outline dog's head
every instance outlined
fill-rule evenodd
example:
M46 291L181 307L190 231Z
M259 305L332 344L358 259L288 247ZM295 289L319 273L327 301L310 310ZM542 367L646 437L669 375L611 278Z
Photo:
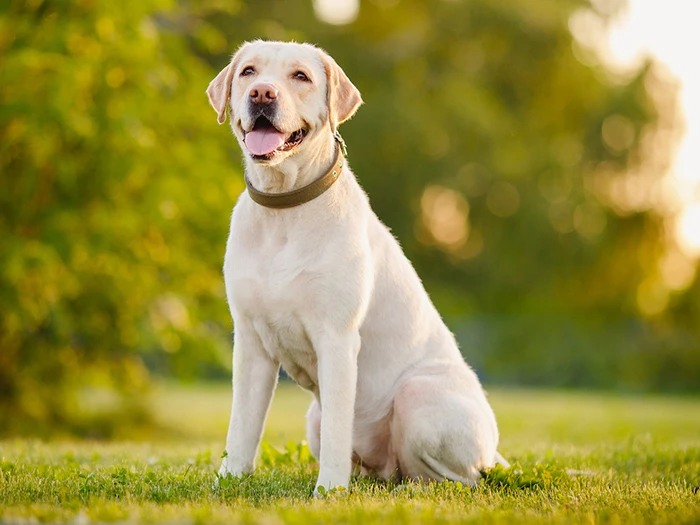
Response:
M218 123L224 124L229 106L232 128L242 147L256 163L275 165L305 148L310 148L317 139L329 131L334 133L338 125L352 117L362 102L360 93L333 59L320 49L308 44L255 41L243 44L234 55L229 65L224 68L209 85L207 92L211 104L218 113Z

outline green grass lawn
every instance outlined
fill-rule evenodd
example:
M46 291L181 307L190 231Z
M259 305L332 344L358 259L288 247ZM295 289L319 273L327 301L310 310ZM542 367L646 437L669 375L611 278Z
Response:
M113 442L39 441L18 440L0 441L0 522L43 522L294 523L489 523L700 523L700 401L696 398L636 396L557 391L493 390L489 396L499 419L502 437L500 451L517 466L508 470L493 470L475 490L450 483L399 485L355 478L349 492L332 493L319 500L311 497L317 467L303 446L285 444L302 440L308 395L291 385L283 384L278 390L264 438L280 450L265 447L256 475L240 480L226 481L216 488L212 485L223 447L231 398L226 385L186 387L163 386L153 396L153 405L163 429L155 436L139 436L138 440ZM569 476L566 469L586 470L591 475Z

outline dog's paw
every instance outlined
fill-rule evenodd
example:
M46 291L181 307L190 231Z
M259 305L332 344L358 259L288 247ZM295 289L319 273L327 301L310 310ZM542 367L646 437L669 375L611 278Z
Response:
M225 477L229 475L234 475L234 473L233 472L229 470L227 457L225 455L222 460L222 463L218 471L217 475L217 479L220 478Z
M318 498L327 496L331 494L342 493L347 493L349 482L349 475L344 475L338 472L327 472L322 467L315 486L314 497Z
M216 475L213 486L215 489L224 488L230 485L233 480L242 478L253 473L254 468L252 465L238 466L233 462L226 452L222 456L222 463Z

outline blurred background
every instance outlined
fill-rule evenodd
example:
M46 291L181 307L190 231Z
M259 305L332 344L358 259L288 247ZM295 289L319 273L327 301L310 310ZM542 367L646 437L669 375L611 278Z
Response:
M365 105L342 129L352 167L382 221L393 230L472 366L487 385L559 387L628 392L700 392L700 113L700 80L694 51L700 48L691 2L630 0L333 0L296 1L176 0L73 1L11 0L0 5L0 435L82 435L109 438L120 428L150 424L154 415L149 393L163 381L230 382L232 327L225 299L221 269L231 208L242 189L241 154L228 128L219 126L203 92L242 41L256 38L315 42L332 54L363 94Z

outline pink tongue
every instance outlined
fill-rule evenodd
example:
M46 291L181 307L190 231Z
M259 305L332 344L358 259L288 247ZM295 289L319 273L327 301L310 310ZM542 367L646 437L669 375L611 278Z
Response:
M244 141L249 152L254 155L266 155L272 152L284 144L285 140L285 135L274 129L266 129L262 130L254 130L247 133Z

